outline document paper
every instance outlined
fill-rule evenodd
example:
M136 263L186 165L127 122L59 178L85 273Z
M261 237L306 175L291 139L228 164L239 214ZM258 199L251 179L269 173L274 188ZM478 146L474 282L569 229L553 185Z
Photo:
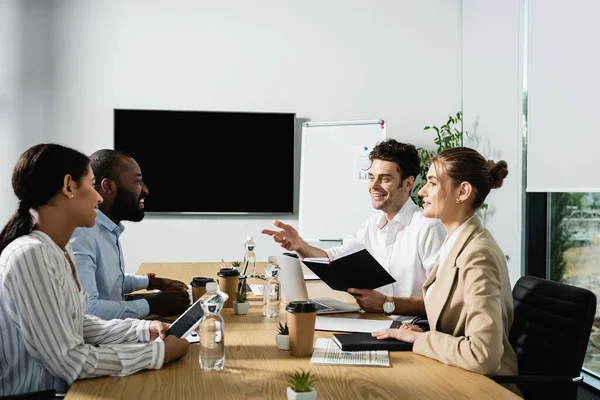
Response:
M342 351L340 347L334 343L333 339L322 338L318 338L316 342L311 360L311 364L320 365L339 365L362 366L373 366L390 367L389 356L388 350L372 351L362 351L346 352Z

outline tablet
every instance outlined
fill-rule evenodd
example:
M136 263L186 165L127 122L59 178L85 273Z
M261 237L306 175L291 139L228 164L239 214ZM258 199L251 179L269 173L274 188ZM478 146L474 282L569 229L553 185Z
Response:
M185 338L187 336L199 325L200 321L204 315L204 311L201 299L198 299L195 303L184 312L178 319L174 321L166 332L167 335L171 334L181 338Z

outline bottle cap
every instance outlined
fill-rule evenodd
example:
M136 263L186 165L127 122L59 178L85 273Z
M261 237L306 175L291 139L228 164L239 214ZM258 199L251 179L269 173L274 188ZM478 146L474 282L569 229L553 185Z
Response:
M211 282L215 282L213 278L199 277L194 277L192 281L191 282L191 286L194 287L203 287L207 285L207 283Z
M221 268L218 273L217 275L220 277L230 277L239 276L240 274L239 270L232 268Z
M289 304L285 307L287 312L296 313L305 313L316 312L316 304L306 301L293 301L288 303Z
M253 237L251 236L247 236L247 241L253 241Z
M277 256L269 256L268 258L268 262L271 263L277 263Z
M206 283L206 290L209 291L218 291L219 287L217 283L213 281Z

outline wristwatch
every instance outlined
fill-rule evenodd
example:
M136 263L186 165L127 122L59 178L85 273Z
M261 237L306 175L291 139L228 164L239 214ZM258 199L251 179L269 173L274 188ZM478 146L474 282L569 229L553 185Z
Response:
M387 296L383 304L383 310L386 315L392 314L393 313L395 309L395 305L393 297Z

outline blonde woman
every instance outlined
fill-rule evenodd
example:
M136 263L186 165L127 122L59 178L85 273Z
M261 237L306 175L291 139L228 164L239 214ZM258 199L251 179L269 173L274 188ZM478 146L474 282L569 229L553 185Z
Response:
M511 288L505 256L490 233L484 228L475 213L484 201L491 189L500 187L508 173L506 161L487 161L475 150L463 147L444 150L433 159L427 177L427 184L418 192L424 201L424 216L441 219L448 235L440 251L438 264L434 266L423 287L424 302L430 326L430 332L424 332L416 326L406 325L399 329L389 329L373 333L378 339L391 338L413 343L413 352L474 372L489 375L518 375L517 358L508 340L508 334L513 321L513 308Z

